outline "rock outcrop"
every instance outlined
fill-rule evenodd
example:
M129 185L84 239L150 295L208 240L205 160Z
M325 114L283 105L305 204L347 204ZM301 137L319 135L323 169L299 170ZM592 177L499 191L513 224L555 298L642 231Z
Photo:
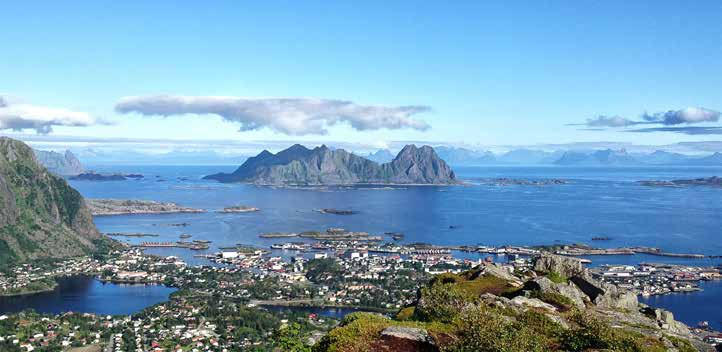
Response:
M531 291L538 291L544 294L549 293L558 294L565 297L571 301L574 306L581 309L585 307L585 300L588 300L585 294L575 285L571 283L556 283L543 276L527 281L524 285L524 290Z
M580 276L585 277L589 275L588 271L580 260L576 258L546 253L542 253L540 257L536 258L534 264L534 270L543 273L549 273L553 272L564 276L568 278L576 276Z
M234 172L229 174L223 173L206 176L205 179L211 179L223 182L241 182L265 185L338 185L361 184L452 184L457 183L454 173L443 160L438 157L433 148L426 146L418 148L413 145L408 145L389 163L379 164L341 149L333 150L325 146L309 149L297 144L276 154L264 151L255 157L250 158Z
M597 306L602 308L637 309L638 303L637 296L633 293L608 283L604 283L594 279L589 272L583 265L579 259L575 258L552 254L545 253L535 259L534 270L544 273L557 273L569 279L587 298L592 303ZM563 288L564 292L556 292L566 296L568 294L572 296L577 295L567 288ZM545 282L537 280L537 284L545 285ZM554 286L554 289L562 289L562 286ZM579 303L575 298L575 306Z
M69 186L63 178L52 174L38 162L32 149L22 142L0 136L0 206L0 266L38 258L60 258L85 254L89 253L95 249L95 241L102 238L93 223L91 214L79 192Z
M433 352L440 351L434 340L425 329L411 327L395 326L391 326L381 331L379 340L373 346L375 350L382 351L390 351L399 352L410 351Z

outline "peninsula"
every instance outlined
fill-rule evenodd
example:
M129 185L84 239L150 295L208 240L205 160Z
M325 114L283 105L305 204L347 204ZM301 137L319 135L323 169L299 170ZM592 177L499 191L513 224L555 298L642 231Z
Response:
M125 215L132 214L155 214L178 213L200 213L205 212L205 210L186 207L181 206L175 203L167 202L162 202L143 200L100 199L87 199L87 204L93 216Z
M639 181L640 184L645 186L668 187L700 186L722 187L722 177L712 176L712 177L692 179L681 179L668 181L656 180L651 180Z
M455 174L445 162L438 156L433 148L428 146L417 147L413 145L406 145L391 162L380 164L340 149L332 150L324 145L313 149L297 144L276 154L265 151L249 159L232 173L220 173L206 176L203 178L228 183L235 182L274 186L309 186L332 185L377 184L434 185L458 184Z

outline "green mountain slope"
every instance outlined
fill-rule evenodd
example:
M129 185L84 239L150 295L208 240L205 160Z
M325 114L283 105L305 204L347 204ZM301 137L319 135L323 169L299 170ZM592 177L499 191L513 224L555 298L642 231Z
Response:
M0 267L17 262L45 258L60 258L88 254L96 249L96 241L101 239L80 193L68 185L65 180L48 172L37 160L33 150L22 142L0 136Z

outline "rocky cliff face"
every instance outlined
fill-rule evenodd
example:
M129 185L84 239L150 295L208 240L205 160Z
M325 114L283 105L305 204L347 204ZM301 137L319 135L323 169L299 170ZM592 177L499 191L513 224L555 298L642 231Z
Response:
M68 150L63 154L51 151L34 150L36 156L39 162L49 171L57 175L66 176L73 176L84 172L84 168L78 158L73 153Z
M244 182L267 185L331 185L354 184L452 184L457 182L453 171L436 154L432 147L425 146L418 148L413 145L406 146L391 162L380 165L374 162L341 149L332 150L325 146L309 149L299 145L295 145L276 154L264 151L255 157L249 159L234 172L230 174L217 174L206 176L205 179L213 179L223 182Z
M85 254L95 249L94 240L102 238L93 223L91 214L87 208L81 195L67 184L64 179L52 174L39 163L30 147L19 141L2 137L0 143L0 266L31 259L46 258L59 258Z

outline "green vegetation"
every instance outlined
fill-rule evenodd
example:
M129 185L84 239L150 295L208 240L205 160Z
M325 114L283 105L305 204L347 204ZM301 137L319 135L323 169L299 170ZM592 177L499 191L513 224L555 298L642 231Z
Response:
M335 259L329 258L324 258L320 259L313 259L307 263L307 272L306 276L311 282L318 283L328 281L328 279L337 279L338 277L343 271Z
M51 174L36 161L33 151L26 145L21 142L2 137L0 141L0 186L0 268L27 261L42 258L62 258L87 254L94 250L92 240L100 237L94 227L90 213L83 210L83 199L79 192L69 186L63 178Z
M665 344L671 344L681 351L694 351L692 344L686 340L667 336L661 338L654 334L646 334L613 326L594 310L581 310L574 308L569 298L556 293L527 292L527 297L536 298L558 307L559 311L550 311L537 308L523 308L503 303L505 299L501 295L496 303L483 299L479 295L496 292L511 297L522 292L512 290L505 280L487 275L480 275L477 269L460 274L441 274L430 280L429 284L421 289L416 305L402 308L393 319L369 313L354 313L347 316L338 327L330 332L315 346L314 351L339 351L344 352L365 351L384 345L384 340L380 338L381 331L391 326L401 326L425 329L434 340L440 351L523 352L604 350L626 352L657 352L666 351ZM554 280L562 282L567 280L558 274Z
M557 283L564 283L568 282L568 278L565 276L559 273L554 271L550 271L547 275L547 278L551 280L552 282Z

